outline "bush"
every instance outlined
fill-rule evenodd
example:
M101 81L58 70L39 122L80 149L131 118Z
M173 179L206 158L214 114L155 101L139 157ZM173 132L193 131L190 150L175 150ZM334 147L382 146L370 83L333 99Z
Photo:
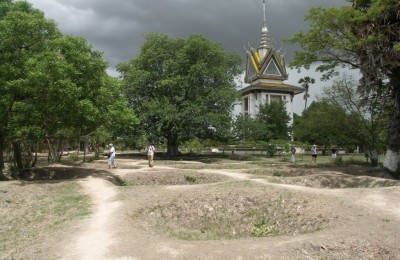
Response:
M195 183L197 179L196 177L191 175L187 175L186 177L185 175L185 180L189 182L190 183Z
M339 166L344 164L344 162L343 157L339 157L335 158L333 162L335 164L333 165L338 165Z
M251 231L252 234L257 237L264 237L270 234L274 231L274 226L272 225L268 225L269 219L266 219L264 216L259 223L255 223Z

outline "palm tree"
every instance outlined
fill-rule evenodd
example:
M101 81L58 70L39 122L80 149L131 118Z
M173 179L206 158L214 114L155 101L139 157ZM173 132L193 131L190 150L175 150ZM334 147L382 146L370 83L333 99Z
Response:
M304 111L307 107L307 99L311 96L308 94L309 88L309 84L313 84L315 83L315 79L308 76L302 78L297 82L303 86L305 90L304 98L305 102L305 104Z

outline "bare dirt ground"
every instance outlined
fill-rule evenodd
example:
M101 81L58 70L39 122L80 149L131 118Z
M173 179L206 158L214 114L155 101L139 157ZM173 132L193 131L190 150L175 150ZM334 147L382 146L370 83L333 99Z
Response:
M69 223L56 234L41 242L45 250L32 255L22 252L15 257L35 259L400 259L400 182L389 178L379 170L365 166L327 167L311 167L306 164L294 166L287 162L280 162L276 160L242 161L224 159L206 160L183 160L179 161L155 160L155 168L149 168L143 157L117 156L117 169L107 170L105 160L94 161L78 167L51 166L35 178L55 179L69 179L78 182L91 199L93 206L90 217Z

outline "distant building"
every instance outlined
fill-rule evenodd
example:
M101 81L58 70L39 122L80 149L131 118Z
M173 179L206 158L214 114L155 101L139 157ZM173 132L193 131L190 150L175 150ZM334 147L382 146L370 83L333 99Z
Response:
M287 111L291 119L291 125L293 122L293 97L305 91L305 88L282 83L288 79L284 57L285 54L281 54L281 50L276 49L269 35L267 25L265 0L263 0L263 5L264 17L260 43L258 47L247 50L246 68L244 81L249 85L239 90L242 98L241 107L241 114L247 114L254 118L258 113L260 105L269 104L272 102L285 102Z

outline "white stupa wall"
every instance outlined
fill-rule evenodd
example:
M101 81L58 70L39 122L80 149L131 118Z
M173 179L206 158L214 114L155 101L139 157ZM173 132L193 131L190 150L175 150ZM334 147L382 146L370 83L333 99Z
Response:
M241 113L244 114L248 114L253 118L255 118L259 111L259 107L265 104L269 104L274 101L272 101L272 97L280 96L282 102L285 102L285 107L288 114L290 118L290 120L289 124L292 125L293 123L293 102L290 94L274 93L259 92L255 92L243 97L241 108ZM244 103L246 98L248 98L249 102L247 112L245 109L245 105Z

